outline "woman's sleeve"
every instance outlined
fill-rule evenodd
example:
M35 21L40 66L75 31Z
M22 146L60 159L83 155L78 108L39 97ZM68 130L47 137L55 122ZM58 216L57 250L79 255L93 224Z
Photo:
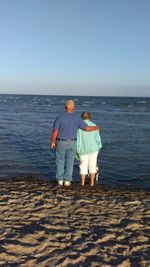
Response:
M95 135L95 137L98 148L99 151L102 147L102 144L101 137L98 130L97 132L96 130Z
M77 134L77 153L80 154L81 144L81 131L83 130L78 129Z

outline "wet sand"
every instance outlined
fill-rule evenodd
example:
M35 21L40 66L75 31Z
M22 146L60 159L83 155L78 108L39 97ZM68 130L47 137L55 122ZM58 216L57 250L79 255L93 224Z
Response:
M88 185L83 188L78 184L73 184L70 188L58 187L55 182L50 182L39 179L29 178L20 178L7 181L0 179L0 185L1 189L0 196L0 266L41 266L60 266L87 266L101 266L105 267L112 266L124 267L133 266L150 266L150 242L149 238L150 228L150 192L138 191L126 191L115 188L110 189L103 186L98 185L92 190Z

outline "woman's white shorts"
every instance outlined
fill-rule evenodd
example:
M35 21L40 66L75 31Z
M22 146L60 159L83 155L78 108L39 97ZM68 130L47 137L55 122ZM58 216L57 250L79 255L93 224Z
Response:
M85 175L89 174L88 173L92 174L90 173L96 173L97 171L97 160L98 152L93 152L95 153L92 153L84 155L80 155L80 165L79 163L80 170L80 174Z

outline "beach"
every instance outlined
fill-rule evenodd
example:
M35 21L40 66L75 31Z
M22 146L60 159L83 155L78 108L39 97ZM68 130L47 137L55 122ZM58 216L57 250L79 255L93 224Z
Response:
M71 187L59 187L55 181L51 181L44 179L29 177L20 177L11 179L0 179L1 192L0 199L0 266L60 266L111 266L117 266L121 267L132 266L150 266L150 245L149 241L150 223L150 192L145 190L127 190L115 187L107 187L100 184L96 185L92 190L87 182L86 187L81 187L79 182L73 183Z

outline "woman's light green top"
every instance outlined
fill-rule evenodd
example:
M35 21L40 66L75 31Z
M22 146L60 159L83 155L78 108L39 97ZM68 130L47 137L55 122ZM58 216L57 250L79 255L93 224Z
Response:
M98 130L96 131L87 132L80 129L79 129L77 133L77 152L78 154L83 155L96 152L100 150L102 146L101 138ZM85 120L85 121L88 126L97 126L94 123L89 120Z

